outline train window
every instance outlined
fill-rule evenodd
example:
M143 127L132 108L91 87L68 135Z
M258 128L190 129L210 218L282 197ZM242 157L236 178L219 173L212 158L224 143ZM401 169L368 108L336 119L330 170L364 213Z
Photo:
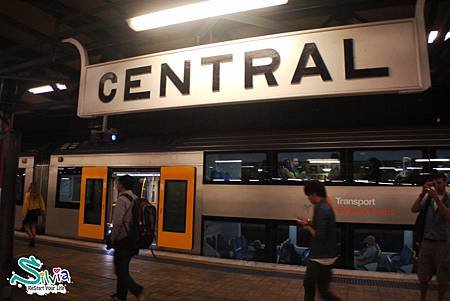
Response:
M17 172L16 179L15 195L16 199L16 205L18 205L22 206L23 204L25 179L26 174L24 168L19 168Z
M205 182L212 183L260 183L265 181L269 181L270 177L266 153L217 153L213 154L205 154L205 165L204 178Z
M409 230L401 230L361 229L357 229L354 233L354 269L369 271L412 273L413 271L415 256L413 244L413 232Z
M276 251L277 253L276 262L282 264L290 264L306 266L308 262L309 258L310 248L310 235L303 229L299 227L295 224L291 224L287 225L286 224L282 225L278 225L276 233Z
M55 207L60 208L71 208L78 209L80 201L81 175L82 168L76 167L71 167L69 168L58 168L57 191Z
M450 149L440 149L436 150L436 158L429 159L431 160L432 166L434 172L441 172L446 174L448 179L448 183L450 184L450 178L449 180L450 170Z
M101 224L102 204L103 183L103 179L87 179L86 182L85 203L84 216L84 224L92 224L99 225Z
M204 221L203 255L213 257L238 259L243 260L262 261L271 262L270 250L270 246L266 229L266 224L257 222L244 222L216 221Z
M278 162L277 171L278 177L274 180L279 180L296 181L301 182L307 180L314 180L338 182L343 182L343 177L341 171L341 155L339 151L319 152L314 152L282 152L278 153Z
M428 160L423 159L422 150L359 150L353 152L353 180L357 183L376 183L382 185L421 185L429 174L426 165Z

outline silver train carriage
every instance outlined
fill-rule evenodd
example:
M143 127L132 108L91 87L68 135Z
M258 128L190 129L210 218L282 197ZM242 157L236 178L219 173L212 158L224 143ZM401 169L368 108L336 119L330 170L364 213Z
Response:
M305 181L313 179L324 181L337 218L340 255L338 266L353 269L410 273L414 271L415 245L413 230L415 215L409 210L424 182L432 172L450 172L450 129L421 129L417 130L387 130L273 134L189 138L158 142L152 140L151 145L130 141L119 144L97 145L66 143L51 154L48 162L36 162L34 156L20 156L17 180L16 228L21 229L23 193L33 179L39 183L47 205L47 215L40 218L40 230L48 235L77 239L103 241L111 226L111 218L117 193L114 182L118 176L129 174L136 178L135 194L146 198L158 208L157 238L154 247L215 257L305 265L309 256L308 235L293 222L296 216L312 216L312 207L304 195L302 185ZM376 253L370 261L358 261L370 246Z

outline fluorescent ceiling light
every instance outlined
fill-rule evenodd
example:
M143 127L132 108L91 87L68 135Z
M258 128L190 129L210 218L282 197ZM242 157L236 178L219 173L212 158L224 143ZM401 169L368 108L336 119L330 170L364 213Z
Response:
M446 167L439 167L437 168L433 168L434 170L441 171L450 171L450 168Z
M416 162L450 162L450 159L442 158L435 158L431 159L415 159Z
M137 173L129 172L131 173L122 172L114 173L114 175L118 177L128 175L138 177L160 177L160 174L158 173Z
M43 85L45 86L41 86L29 89L28 91L31 93L36 94L40 94L44 93L53 92L54 90L52 86L50 85ZM58 83L54 84L56 85L57 89L62 90L66 90L67 88L68 87L64 84Z
M312 164L339 164L340 162L340 160L338 159L307 159L308 162Z
M45 93L52 92L54 91L52 87L49 85L44 85L46 86L42 86L29 89L28 91L34 94L40 94Z
M289 0L210 0L208 1L203 1L151 13L131 18L127 20L129 27L136 31L140 31L162 27L187 22L236 13L251 10L274 6L286 4Z
M242 160L215 160L215 163L242 163Z
M446 33L444 40L445 41L450 38L450 31Z
M429 44L433 43L435 39L436 39L438 35L438 31L431 31L429 34L428 38L428 42Z
M68 87L64 84L58 83L56 83L56 87L60 90L66 90L67 88Z

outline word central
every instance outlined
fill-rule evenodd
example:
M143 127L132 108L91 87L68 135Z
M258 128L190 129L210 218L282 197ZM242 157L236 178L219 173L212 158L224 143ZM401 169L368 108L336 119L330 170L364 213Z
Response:
M257 75L264 75L268 87L278 86L278 81L274 73L280 65L281 59L279 52L270 48L244 52L245 89L253 89L253 78ZM319 76L324 81L334 81L316 43L305 43L302 50L301 54L291 78L291 85L300 84L303 77L308 76ZM364 68L355 69L354 43L353 39L343 39L345 74L346 80L389 76L389 67ZM159 97L166 97L167 81L168 78L182 95L189 95L191 86L191 60L184 60L184 73L181 79L167 63L162 63L159 78ZM136 77L152 73L152 64L126 69L124 78L120 79L124 81L123 100L128 101L147 99L151 99L151 90L135 92L131 89L141 88L146 89L141 84L141 80ZM212 65L211 92L220 92L221 68L222 64L232 63L235 58L231 53L201 58L201 66ZM116 97L119 78L115 72L106 72L100 78L98 85L98 98L104 103L109 103ZM271 60L269 64L262 65L254 65L257 59ZM314 61L314 66L307 66L310 60ZM106 83L111 87L106 89Z

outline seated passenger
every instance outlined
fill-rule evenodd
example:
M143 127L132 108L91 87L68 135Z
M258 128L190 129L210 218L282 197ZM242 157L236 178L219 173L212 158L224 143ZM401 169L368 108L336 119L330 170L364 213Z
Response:
M280 176L282 179L286 179L295 178L295 176L292 170L292 168L291 161L288 159L286 159L282 161L280 168Z
M376 240L374 236L370 235L364 239L363 244L364 242L364 247L354 259L355 267L357 269L364 269L364 265L371 263L376 262L380 253L380 248L376 242Z
M254 251L253 256L251 260L256 261L267 261L265 250L263 249L262 244L260 240L256 240L254 241L253 241L252 245L254 249Z

